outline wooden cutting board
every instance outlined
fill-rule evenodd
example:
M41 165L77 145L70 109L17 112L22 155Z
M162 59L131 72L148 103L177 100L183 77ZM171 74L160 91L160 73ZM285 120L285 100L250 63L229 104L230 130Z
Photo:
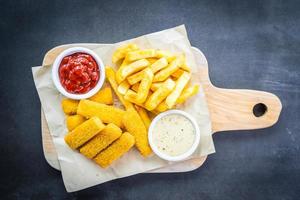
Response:
M213 133L230 130L246 130L264 128L271 126L276 123L279 117L282 107L280 99L276 95L266 92L253 90L235 89L224 89L215 87L211 82L209 78L207 60L201 51L194 47L193 49L197 55L198 63L202 64L200 75L203 89L205 93L210 115L212 126L212 131ZM43 147L45 157L48 163L54 168L59 170L60 168L57 155L43 112L41 115L42 135ZM168 167L152 171L150 172L177 172L190 171L199 167L205 162L207 156L203 156L203 157L191 159ZM43 62L43 66L52 64L59 53L68 48L76 46L80 46L92 49L98 48L104 45L110 45L108 44L79 43L81 44L69 44L55 47L46 53ZM253 110L255 106L261 111L259 117L255 116Z

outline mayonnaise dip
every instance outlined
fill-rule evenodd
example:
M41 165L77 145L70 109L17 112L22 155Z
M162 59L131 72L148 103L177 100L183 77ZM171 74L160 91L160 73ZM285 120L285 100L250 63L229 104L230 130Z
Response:
M173 114L165 115L157 121L152 131L153 144L157 147L158 151L169 156L178 156L183 154L190 150L192 146L195 142L196 136L196 131L194 126L192 122L186 117L180 114Z

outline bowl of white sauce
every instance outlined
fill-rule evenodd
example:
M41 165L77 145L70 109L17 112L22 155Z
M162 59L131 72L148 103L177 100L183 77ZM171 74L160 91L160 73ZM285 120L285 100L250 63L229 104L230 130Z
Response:
M154 118L149 128L148 137L149 143L154 153L161 158L165 160L172 161L181 161L186 159L194 153L198 146L200 141L200 130L196 121L191 115L183 111L179 110L169 110L158 115Z

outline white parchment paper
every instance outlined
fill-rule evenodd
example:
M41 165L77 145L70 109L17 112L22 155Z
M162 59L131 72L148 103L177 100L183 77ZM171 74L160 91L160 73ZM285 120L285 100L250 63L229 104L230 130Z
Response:
M66 145L64 141L64 137L67 132L65 121L65 117L61 107L61 101L63 97L56 89L51 78L51 66L45 66L41 67L33 67L32 69L34 80L40 99L54 144L57 152L63 179L67 192L73 192L115 179L145 172L174 164L163 160L154 155L147 158L142 157L135 148L131 150L120 159L115 162L107 169L103 169L96 164L91 160L85 157L78 152L73 150ZM135 43L141 48L152 48L169 50L175 53L183 52L186 56L187 63L192 69L192 82L202 85L199 75L200 68L197 66L184 25L177 27L146 35L119 43L95 49L94 50L102 59L105 64L114 67L111 61L112 54L119 45L131 42ZM190 158L195 158L207 155L215 152L212 138L210 118L202 87L199 93L178 108L188 112L197 119L201 133L201 139L200 144L196 151Z

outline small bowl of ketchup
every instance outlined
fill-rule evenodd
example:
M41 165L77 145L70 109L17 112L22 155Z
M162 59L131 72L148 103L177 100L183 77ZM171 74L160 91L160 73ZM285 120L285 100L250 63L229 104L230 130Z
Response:
M89 49L81 47L75 47L67 49L58 55L53 64L52 71L52 79L56 87L60 93L69 98L74 99L83 99L88 98L92 96L98 92L102 86L105 80L105 68L103 63L96 53Z

